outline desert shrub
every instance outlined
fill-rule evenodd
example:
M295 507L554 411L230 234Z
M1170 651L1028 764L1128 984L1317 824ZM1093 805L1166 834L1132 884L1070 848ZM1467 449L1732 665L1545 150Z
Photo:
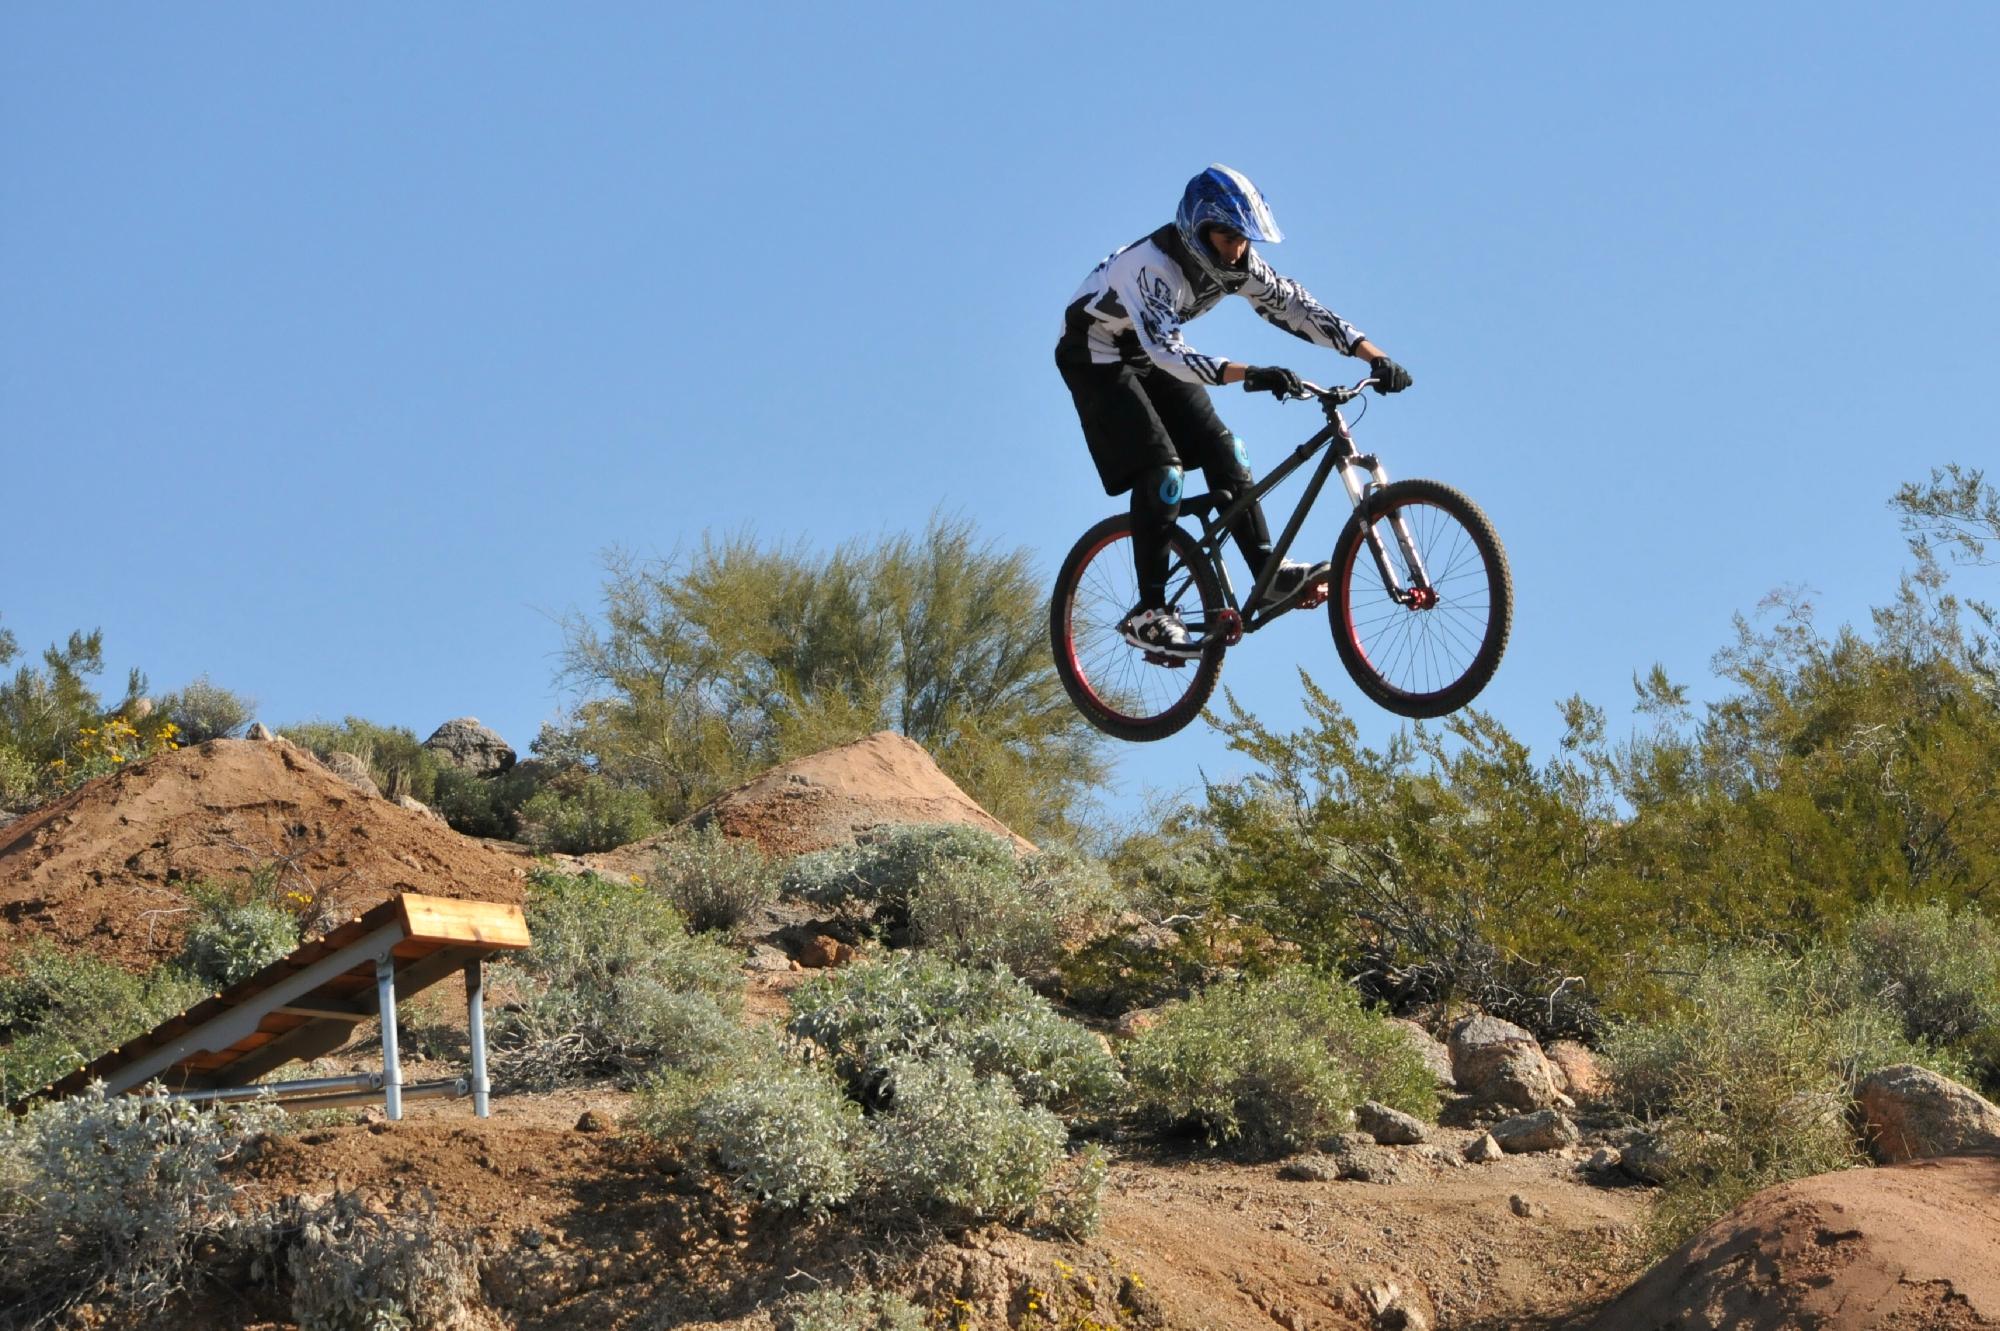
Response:
M406 795L430 804L437 776L444 765L431 751L425 749L409 728L382 726L351 715L338 725L314 721L283 727L284 737L325 759L335 752L349 752L365 763L374 782L384 795L392 799Z
M886 1082L888 1107L870 1118L873 1189L877 1200L900 1212L917 1212L951 1225L993 1221L1016 1223L1031 1214L1058 1162L1063 1159L1068 1135L1060 1119L1046 1109L1024 1105L1005 1076L980 1074L965 1058L935 1054L926 1058L904 1058L891 1065Z
M430 805L451 827L465 835L511 840L519 836L519 810L540 788L535 768L518 765L504 772L481 775L443 764L436 773Z
M1907 908L1876 907L1865 912L1855 924L1848 949L1859 989L1897 1014L1906 1038L1944 1045L1962 1043L1983 1029L2000 1025L2000 929L1971 907L1955 912L1938 905Z
M1021 974L1045 971L1056 962L1061 944L1079 936L1114 909L1115 895L1102 868L1078 856L1057 853L1018 855L1014 844L994 834L962 824L918 824L887 829L858 844L799 856L786 871L784 890L823 904L852 905L872 911L880 928L907 932L912 945L938 951L965 964L1003 964Z
M730 933L772 904L777 898L779 869L753 841L728 839L713 825L663 845L647 880L650 887L683 914L697 931Z
M868 1289L845 1291L824 1289L788 1296L774 1309L777 1331L922 1331L927 1322L922 1310L898 1293Z
M15 747L0 738L0 810L26 809L34 802L38 785L38 774L34 763Z
M844 1203L861 1184L864 1165L861 1111L844 1097L837 1082L819 1068L772 1059L750 1075L724 1081L693 1106L691 1117L696 1139L709 1144L740 1190L788 1209L816 1210Z
M127 1308L155 1308L181 1287L191 1269L197 1244L228 1226L231 1189L222 1172L251 1138L271 1129L281 1112L257 1104L201 1109L159 1093L110 1096L100 1082L78 1097L32 1109L25 1119L0 1125L0 1179L8 1189L0 1205L0 1304L51 1311L60 1300L105 1299Z
M547 1084L607 1073L630 1077L657 1061L691 1058L718 1038L717 1014L732 1015L741 1007L741 978L734 953L714 941L688 935L681 915L639 884L538 870L532 877L528 911L533 947L496 967L496 983L513 984L520 992L519 1001L495 1014L491 1033L499 1065L510 1076L528 1084Z
M206 882L194 884L188 891L196 907L177 965L210 989L222 989L250 976L298 947L301 932L298 914L257 893Z
M857 1099L875 1103L893 1064L907 1055L963 1057L981 1075L1005 1076L1028 1103L1072 1114L1107 1106L1124 1090L1117 1064L1088 1030L1065 1018L1018 978L1004 971L964 968L938 957L904 953L879 964L844 967L794 990L791 1031L821 1047Z
M266 1249L281 1252L292 1285L291 1312L302 1331L394 1331L401 1328L445 1328L464 1324L479 1296L478 1248L469 1235L450 1233L441 1225L428 1195L421 1194L422 1206L412 1211L407 1194L398 1210L372 1210L357 1193L336 1191L328 1197L290 1197L253 1222Z
M1436 1116L1434 1081L1412 1049L1343 982L1297 968L1265 979L1218 985L1171 1009L1133 1043L1127 1054L1127 1067L1141 1110L1163 1126L1198 1131L1210 1145L1230 1144L1247 1155L1264 1156L1297 1150L1346 1125L1354 1105L1369 1098L1426 1117Z
M0 979L0 1104L37 1090L207 996L205 986L172 968L160 968L138 976L88 954L43 941L30 944L9 959L16 972Z
M238 736L254 717L256 702L214 684L203 674L178 691L164 695L156 705L156 714L162 715L178 728L183 743L198 744L214 739Z
M1798 959L1748 947L1676 965L1678 1002L1652 1019L1615 1026L1604 1049L1615 1092L1628 1111L1660 1120L1658 1129L1671 1163L1664 1195L1649 1223L1652 1246L1663 1252L1759 1188L1863 1161L1860 1146L1846 1114L1858 1078L1885 1065L1913 1061L1952 1075L1961 1071L1951 1060L1904 1039L1896 1016L1874 1002L1857 1002L1833 957L1819 952Z
M1057 1167L1045 1184L1037 1208L1037 1220L1066 1240L1079 1241L1097 1233L1102 1223L1101 1192L1108 1173L1108 1160L1102 1148L1092 1143L1073 1153Z
M518 816L519 838L539 850L582 855L611 849L645 838L656 830L657 824L646 792L635 787L620 786L594 773L575 771L559 775L520 805Z

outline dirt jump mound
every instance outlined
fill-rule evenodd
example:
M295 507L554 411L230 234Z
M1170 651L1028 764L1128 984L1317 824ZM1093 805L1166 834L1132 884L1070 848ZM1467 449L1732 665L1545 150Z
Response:
M347 785L306 752L284 741L217 740L152 758L94 782L0 829L0 965L18 947L41 936L136 969L173 956L179 948L191 883L235 879L269 868L284 873L286 887L318 894L332 920L345 920L397 892L520 902L525 862L459 834L433 819Z
M1945 1331L2000 1327L2000 1155L1929 1158L1894 1167L1841 1171L1767 1189L1666 1257L1589 1324L1589 1331L1654 1331L1657 1327L1763 1331L1807 1327L1828 1331Z
M1012 840L1025 851L1035 848L985 811L945 774L922 746L896 733L882 730L866 738L779 766L712 801L688 821L698 826L713 822L729 837L753 840L773 855L793 855L853 842L860 833L885 824L964 823Z

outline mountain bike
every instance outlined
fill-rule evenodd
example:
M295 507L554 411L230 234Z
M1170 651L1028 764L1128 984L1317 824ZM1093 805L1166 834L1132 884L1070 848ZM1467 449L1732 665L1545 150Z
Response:
M1226 650L1291 610L1326 605L1339 658L1364 695L1389 711L1412 718L1438 717L1470 703L1494 675L1511 631L1512 583L1504 549L1487 515L1457 488L1424 478L1391 482L1376 455L1358 452L1341 408L1376 381L1366 378L1349 388L1303 385L1324 409L1327 424L1245 494L1183 498L1182 515L1200 521L1199 538L1178 522L1169 531L1168 606L1179 613L1200 654L1184 659L1144 650L1124 640L1119 626L1139 599L1128 513L1109 517L1089 529L1071 549L1058 574L1049 615L1056 668L1072 701L1096 727L1123 740L1158 740L1178 732L1197 716L1214 691ZM1323 449L1327 450L1248 596L1238 601L1221 555L1233 521ZM1323 577L1310 581L1285 601L1265 608L1260 601L1328 478L1337 468L1353 506Z

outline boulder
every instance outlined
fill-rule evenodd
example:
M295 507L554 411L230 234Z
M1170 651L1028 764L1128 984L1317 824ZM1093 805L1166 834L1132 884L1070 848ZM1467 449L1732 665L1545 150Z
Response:
M1309 1182L1334 1182L1342 1177L1339 1162L1331 1156L1318 1154L1298 1157L1287 1161L1278 1167L1277 1175L1281 1180Z
M854 947L822 933L813 937L802 946L797 959L803 967L816 969L835 967L852 960L856 954Z
M267 742L275 738L273 733L263 722L254 722L245 733L245 738L252 741Z
M1473 1163L1488 1163L1499 1160L1504 1153L1492 1134L1486 1133L1468 1143L1464 1149L1464 1158Z
M1114 1033L1121 1039L1131 1039L1158 1025L1166 1011L1164 1006L1132 1009L1119 1017L1114 1027Z
M370 796L380 797L381 792L370 774L366 763L356 755L343 751L332 752L324 761L327 769L344 782Z
M514 766L517 756L500 736L471 716L446 721L423 742L422 746L455 768L483 776L507 771Z
M1403 1018L1390 1018L1387 1024L1404 1038L1411 1048L1431 1071L1440 1089L1450 1090L1455 1087L1451 1054L1447 1047L1418 1022Z
M1448 1041L1452 1073L1459 1088L1482 1102L1528 1111L1543 1109L1556 1103L1557 1091L1541 1048L1527 1030L1495 1017L1477 1014L1460 1019L1450 1029Z
M445 823L443 816L429 806L409 795L402 795L396 801L399 807L425 818L441 824Z
M1918 1158L1981 1151L2000 1152L2000 1107L1960 1084L1915 1065L1902 1064L1881 1069L1862 1079L1856 1095L1868 1132L1870 1148L1878 1161L1887 1164Z
M1356 1109L1356 1118L1360 1129L1380 1145L1413 1145L1422 1143L1427 1135L1425 1125L1413 1116L1371 1100L1365 1102Z
M1543 1051L1555 1076L1557 1089L1568 1094L1576 1103L1589 1103L1599 1101L1609 1092L1609 1079L1595 1053L1578 1041L1564 1039L1551 1042Z
M1557 1109L1550 1108L1504 1120L1490 1128L1490 1135L1506 1153L1526 1153L1558 1150L1579 1143L1580 1135L1574 1124Z
M1649 1132L1641 1132L1633 1136L1619 1152L1618 1168L1628 1176L1640 1182L1657 1186L1667 1182L1674 1161L1671 1149L1663 1137Z

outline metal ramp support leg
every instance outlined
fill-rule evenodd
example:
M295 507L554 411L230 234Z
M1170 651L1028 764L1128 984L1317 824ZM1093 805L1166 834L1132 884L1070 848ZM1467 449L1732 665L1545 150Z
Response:
M385 951L376 959L376 969L383 1063L383 1087L386 1117L392 1121L402 1118L402 1091L400 1069L394 960L393 952Z
M489 1091L483 1011L482 961L475 959L467 963L464 970L471 1066L470 1082L476 1118L489 1117Z

